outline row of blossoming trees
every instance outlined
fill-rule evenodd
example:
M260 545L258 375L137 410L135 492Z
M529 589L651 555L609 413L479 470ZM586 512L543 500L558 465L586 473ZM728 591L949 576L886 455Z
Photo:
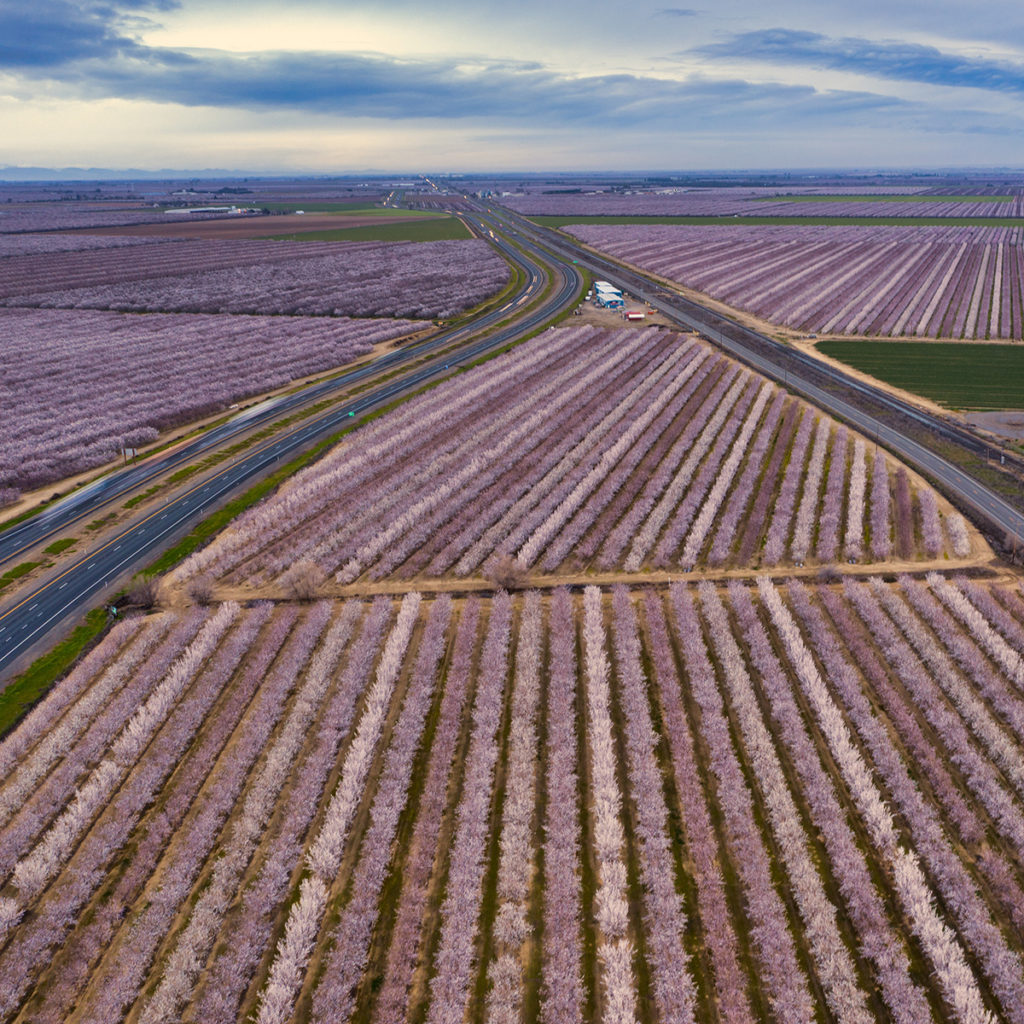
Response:
M501 289L509 279L508 265L481 239L417 243L229 241L176 242L109 249L17 256L0 259L0 301L6 306L114 310L132 312L172 312L350 316L449 317L470 308Z
M231 529L182 565L176 577L210 574L239 584L276 582L299 560L309 560L341 582L370 577L479 573L501 553L544 571L579 568L660 568L957 557L970 553L968 532L959 514L942 515L932 489L916 483L864 440L697 341L668 332L577 328L548 331L495 363L478 368L417 397L354 435L272 498L233 522Z
M0 330L5 340L3 372L0 379L0 506L20 493L111 462L124 447L137 448L154 441L164 429L221 411L240 399L272 389L312 373L341 366L371 351L373 345L423 329L423 318L453 316L499 291L509 280L508 266L480 239L418 244L236 241L162 242L82 236L44 236L45 244L0 250L0 305Z
M744 226L732 222L723 226L635 225L576 225L568 228L583 240L619 258L766 319L798 330L851 335L920 336L951 338L1021 339L1024 334L1024 253L1020 228L952 227Z
M162 430L210 415L246 397L279 388L293 380L345 364L372 351L373 345L417 331L419 323L405 320L157 314L145 317L95 311L0 310L0 332L8 341L0 383L0 486L29 490L115 460L123 447L140 447L156 440Z
M770 582L552 591L455 600L448 596L197 609L122 622L0 745L0 1019L7 1021L383 1021L698 1021L1024 1021L1024 602L1020 590L934 576L816 586Z
M924 191L910 188L860 188L843 195L842 190L796 189L783 195L781 189L735 186L675 192L669 190L630 194L603 192L549 194L536 192L502 197L502 204L529 216L597 216L656 217L677 216L814 218L837 217L875 218L886 221L896 218L1019 218L1024 210L1024 198L1018 190L987 198L971 193L957 198L935 194L915 196L909 193Z

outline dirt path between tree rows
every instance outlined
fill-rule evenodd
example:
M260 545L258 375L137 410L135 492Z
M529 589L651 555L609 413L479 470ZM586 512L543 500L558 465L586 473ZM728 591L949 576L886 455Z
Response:
M661 570L633 573L622 571L560 573L530 575L518 589L548 589L594 585L606 587L618 584L666 586L674 582L753 580L765 575L771 579L802 578L834 582L845 576L868 577L909 573L919 576L929 572L965 572L995 582L1012 584L1022 580L1022 574L986 550L964 559L915 560L860 564L781 565L759 569L742 568L698 569L689 572ZM371 597L379 595L399 596L415 591L426 594L451 593L455 594L490 593L500 589L495 582L477 577L397 580L393 579L360 581L347 585L328 583L322 587L319 596L332 598ZM234 586L214 586L212 601L289 600L282 586L265 585L258 587ZM180 606L188 602L180 587L163 596L161 605Z

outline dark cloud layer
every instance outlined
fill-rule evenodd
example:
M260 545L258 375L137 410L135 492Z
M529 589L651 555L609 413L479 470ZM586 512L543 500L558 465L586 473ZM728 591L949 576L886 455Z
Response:
M173 5L174 0L131 0L114 4L39 0L31 5L6 7L0 15L0 38L13 41L0 46L0 67L71 85L80 95L118 97L197 106L292 109L326 114L387 119L485 119L509 124L527 122L550 125L607 123L619 127L662 125L669 129L708 122L726 115L732 125L757 125L799 116L806 118L891 107L891 99L865 94L827 94L802 86L694 79L684 82L627 74L576 77L552 72L535 63L501 61L405 60L377 54L297 52L240 53L148 47L131 37L133 19L150 10ZM691 14L690 9L674 8L663 11L678 16Z
M0 68L13 69L52 68L65 67L83 59L107 60L140 53L142 49L131 35L132 30L146 23L145 12L173 10L179 6L178 0L120 0L115 4L69 0L35 0L31 3L3 2L0 6Z
M547 71L534 64L515 65L508 62L415 61L363 54L264 52L251 54L151 49L120 53L102 60L83 59L44 69L48 77L74 83L77 89L91 94L202 106L293 109L324 114L391 119L480 119L553 125L606 123L619 128L660 124L668 130L727 116L731 124L756 126L797 116L805 119L892 108L900 102L867 93L823 93L806 86L779 84L756 85L745 81L692 78L684 82L626 74L574 77Z
M62 0L41 0L31 6L3 5L0 9L0 67L15 69L38 68L55 68L85 58L110 58L134 45L111 26L111 19L93 9Z
M888 79L957 87L967 87L1014 94L1024 92L1024 65L952 54L931 46L893 41L878 42L861 38L832 38L813 32L775 28L740 34L725 42L700 47L692 52L708 57L762 61L782 65L800 65L850 72Z
M150 12L177 7L177 0L122 0L113 3L36 0L31 4L9 4L0 9L0 69L50 83L81 98L114 97L180 105L305 113L390 120L472 121L504 128L595 128L676 135L681 132L833 132L849 127L1011 133L1020 123L936 110L873 92L824 91L803 85L690 76L683 80L628 74L576 76L553 72L534 62L454 59L408 60L379 54L319 52L234 52L145 46L135 34ZM867 44L864 40L832 40L813 33L776 30L742 35L702 51L705 55L840 67L900 77L932 75L990 88L1020 89L1020 77L963 62L952 68L951 58L927 47ZM665 8L659 13L681 17L694 13L688 8Z

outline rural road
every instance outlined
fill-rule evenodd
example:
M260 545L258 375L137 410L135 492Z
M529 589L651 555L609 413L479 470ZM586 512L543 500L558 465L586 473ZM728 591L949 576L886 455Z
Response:
M1024 516L984 485L927 447L842 397L865 393L948 439L951 426L807 356L684 298L666 292L663 285L605 260L564 238L501 209L462 214L526 272L524 288L498 310L408 350L398 350L329 381L257 406L161 460L116 473L65 499L40 516L0 536L0 563L94 515L105 505L171 470L217 449L261 423L274 421L290 409L345 388L390 366L452 344L512 316L510 324L460 350L457 361L470 360L535 329L571 303L580 282L576 262L635 294L642 289L651 304L676 322L699 333L760 372L780 382L877 441L938 482L963 507L972 509L996 530L1024 539ZM211 509L219 506L282 463L345 426L347 421L408 393L448 370L440 359L377 386L224 465L218 471L133 524L0 613L0 679L8 679L36 653L52 642L55 631L94 605L99 597L185 534ZM554 286L545 301L521 317L515 312L541 291L549 274ZM489 230L497 224L512 233L519 250Z
M988 523L996 535L1011 534L1024 544L1024 515L981 482L918 441L867 412L842 396L861 395L916 422L935 436L981 455L986 446L983 440L862 381L855 380L837 368L791 348L685 298L666 292L664 284L596 256L593 252L548 229L539 227L503 209L500 216L525 237L530 237L635 295L642 292L649 303L672 320L696 331L748 365L784 385L881 444L938 483L963 508L969 508Z
M53 632L96 604L98 598L184 535L211 510L227 501L278 466L348 425L350 420L415 390L427 382L448 372L446 362L439 360L382 383L252 451L222 465L219 471L124 529L99 548L73 562L61 575L20 596L16 603L0 613L0 680L5 680L22 669L32 656L53 642ZM434 349L514 316L507 325L459 350L451 361L471 360L535 329L572 303L582 280L573 266L559 266L536 252L526 256L499 237L491 240L527 271L525 287L500 308L459 330L432 340ZM102 504L127 491L120 489L121 473L110 478L110 488L99 488L86 495L86 500L53 506L57 515L37 524L37 541L66 530L85 517L94 517ZM322 385L324 394L380 371L389 355ZM212 450L210 446L190 446L159 470L160 474ZM277 418L300 398L303 405L312 397L306 390L299 396L287 396L266 415ZM515 313L540 293L549 277L553 286L545 300L522 315ZM148 477L132 474L129 489L136 490ZM234 437L218 428L215 448ZM472 214L468 217L486 232L486 219ZM24 550L26 533L20 533L20 550ZM420 346L411 355L419 357L425 350ZM320 397L319 384L313 388L313 397ZM248 432L254 422L250 418L244 425Z
M542 289L546 278L542 267L526 259L503 239L488 236L488 240L523 272L524 280L518 291L499 308L489 311L470 323L445 331L422 342L399 347L333 378L313 384L294 393L273 397L246 410L169 453L158 455L105 476L71 493L37 515L0 533L0 567L21 557L29 550L48 540L62 535L83 521L90 521L108 504L138 492L141 488L234 442L255 429L273 422L292 411L345 390L366 380L469 338L509 317L513 309L536 297Z

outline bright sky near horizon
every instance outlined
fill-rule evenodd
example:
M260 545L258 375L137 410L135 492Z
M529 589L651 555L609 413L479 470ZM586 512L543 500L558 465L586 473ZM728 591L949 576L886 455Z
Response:
M403 0L360 2L250 0L246 5L209 0L0 0L0 166L177 168L299 172L378 170L623 169L1022 166L1024 158L1024 4L999 0L976 6L964 0L842 0L724 0L705 8L665 7L664 0L454 1L439 5Z

